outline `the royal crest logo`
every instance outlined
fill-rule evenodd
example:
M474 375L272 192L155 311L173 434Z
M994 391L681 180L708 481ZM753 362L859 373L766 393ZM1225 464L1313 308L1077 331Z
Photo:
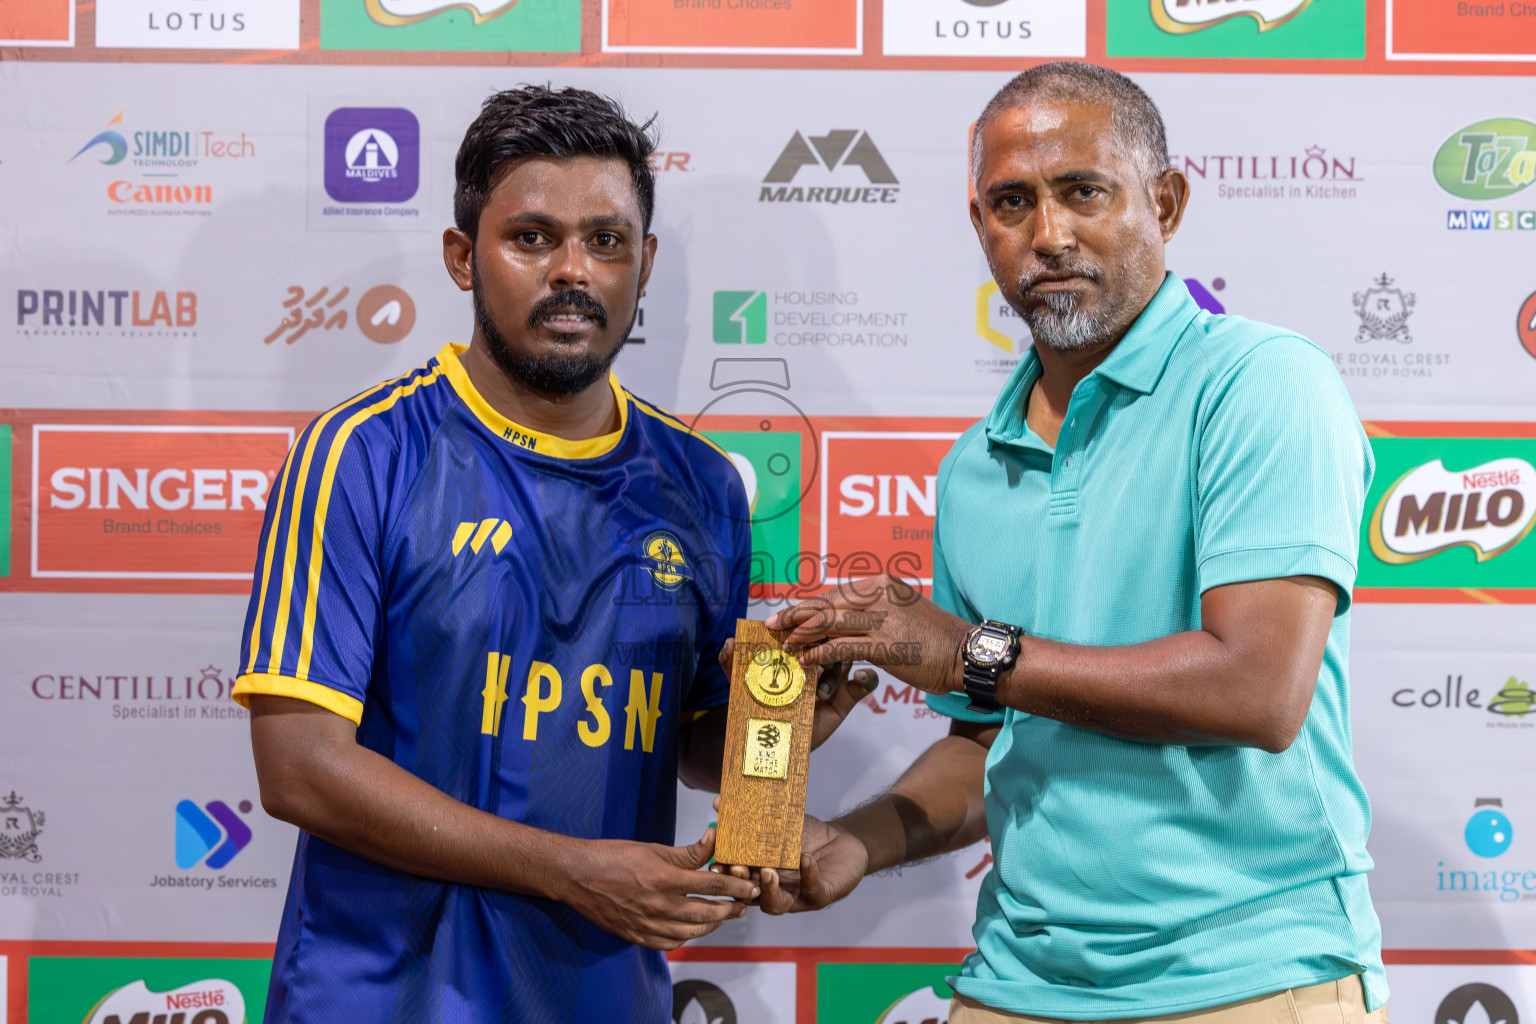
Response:
M1369 543L1372 553L1383 562L1396 565L1417 562L1454 547L1469 547L1479 563L1507 552L1527 536L1536 517L1536 468L1522 458L1499 458L1465 470L1450 471L1439 458L1416 467L1402 476L1387 490L1372 514L1369 526Z
M0 799L0 859L19 859L34 863L42 860L36 843L46 821L43 811L32 809L22 804L22 798L14 790Z
M153 991L142 979L121 987L107 995L90 1013L86 1024L111 1024L115 1021L185 1019L202 1024L242 1024L246 1019L246 1009L242 992L234 983L221 979L208 979L190 983L165 992Z
M1353 293L1353 304L1361 322L1354 340L1362 344L1372 340L1394 340L1408 345L1413 340L1406 323L1412 313L1416 300L1415 294L1393 286L1393 279L1384 273L1366 291Z
M1256 21L1260 32L1268 31L1290 20L1309 6L1312 0L1240 0L1239 4L1228 0L1151 0L1151 11L1154 22L1165 31L1178 34L1195 32L1235 18L1249 17Z
M656 584L666 590L676 590L692 578L688 561L676 537L666 531L657 531L648 535L643 542L643 564Z
M1434 159L1434 175L1441 187L1454 195L1471 200L1493 200L1512 195L1530 186L1536 179L1536 124L1521 119L1501 118L1477 122L1455 132L1441 146Z

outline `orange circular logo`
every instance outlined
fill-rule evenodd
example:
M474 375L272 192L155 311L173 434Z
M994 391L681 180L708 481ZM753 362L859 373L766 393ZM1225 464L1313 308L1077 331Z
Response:
M380 285L369 290L359 299L356 309L356 325L366 337L379 344L393 344L405 338L413 328L416 317L415 305L409 294L402 289L392 285Z

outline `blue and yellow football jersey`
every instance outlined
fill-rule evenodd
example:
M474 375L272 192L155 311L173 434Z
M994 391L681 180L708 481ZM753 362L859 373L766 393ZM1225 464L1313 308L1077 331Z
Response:
M715 657L746 608L750 551L747 501L740 476L726 455L682 424L611 382L622 422L613 434L577 442L540 434L505 419L478 395L452 344L418 370L358 396L314 420L295 444L268 501L235 698L267 693L310 701L358 723L358 741L462 802L533 827L582 838L674 842L678 727L694 712L725 705L729 684ZM670 1018L670 985L663 955L625 943L556 901L433 881L394 871L301 832L277 945L267 1015L268 1022L659 1022Z

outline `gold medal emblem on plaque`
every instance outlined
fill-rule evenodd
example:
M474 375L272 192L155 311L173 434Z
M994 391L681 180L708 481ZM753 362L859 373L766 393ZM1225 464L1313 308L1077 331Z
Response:
M781 650L764 648L752 660L745 671L745 683L752 696L761 704L772 707L780 707L792 704L801 694L805 685L805 674L797 659Z
M745 747L742 771L744 775L767 778L782 779L787 777L790 751L793 732L792 723L781 721L749 718L747 722Z

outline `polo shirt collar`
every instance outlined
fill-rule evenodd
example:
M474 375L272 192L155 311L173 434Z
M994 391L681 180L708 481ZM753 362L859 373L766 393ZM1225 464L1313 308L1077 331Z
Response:
M1093 371L1123 387L1145 394L1151 393L1165 369L1179 338L1201 310L1180 278L1170 271L1151 301L1107 358ZM1002 388L984 428L989 444L1023 444L1049 451L1048 447L1027 429L1025 422L1028 395L1041 371L1038 357L1032 345Z

